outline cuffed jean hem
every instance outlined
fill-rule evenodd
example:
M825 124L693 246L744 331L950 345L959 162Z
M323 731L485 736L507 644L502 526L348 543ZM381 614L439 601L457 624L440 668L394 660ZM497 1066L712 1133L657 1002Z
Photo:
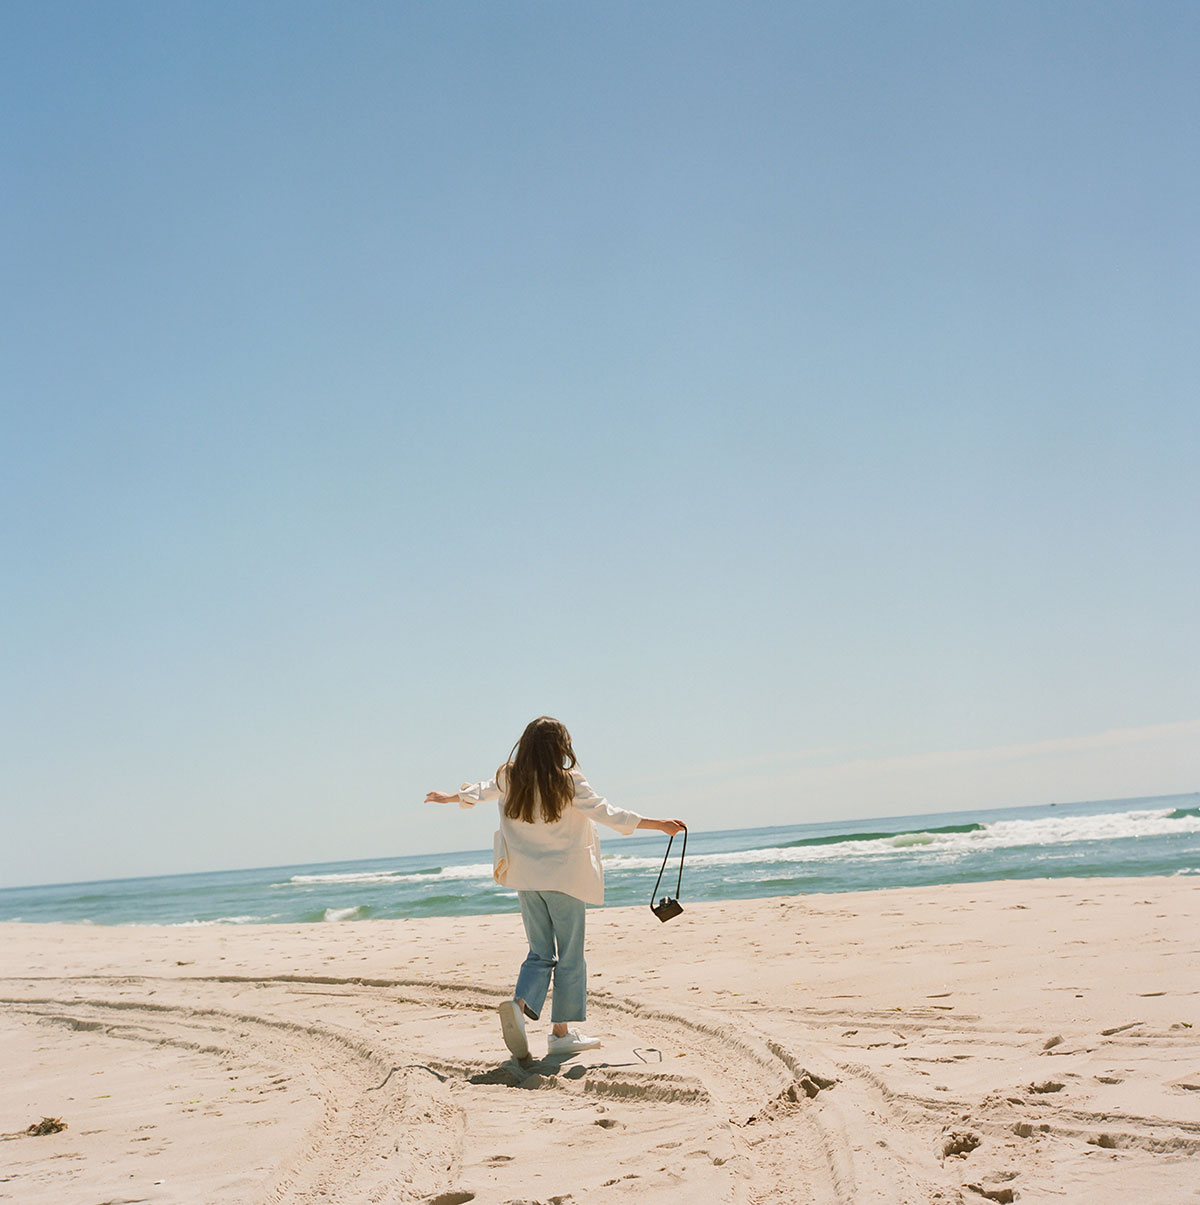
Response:
M561 892L518 891L518 897L530 950L520 969L513 998L524 1000L527 1012L535 1019L539 1019L553 976L552 1023L586 1020L586 968L584 948L586 905L581 900Z

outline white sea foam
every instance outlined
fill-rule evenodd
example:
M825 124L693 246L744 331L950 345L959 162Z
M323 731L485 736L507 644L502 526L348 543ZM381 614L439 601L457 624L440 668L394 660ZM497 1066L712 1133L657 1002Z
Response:
M275 919L276 916L241 915L204 920L191 920L170 924L165 927L203 927L227 924L240 924L263 923Z
M271 884L275 888L283 888L296 885L363 884L383 885L413 883L423 884L449 880L491 878L493 866L489 863L458 866L442 868L434 872L411 872L405 873L394 871L349 872L292 876L288 881Z
M343 908L326 908L324 915L324 920L330 922L337 922L351 920L362 915L364 911L363 905Z
M761 866L920 858L925 863L950 862L969 854L1027 847L1047 848L1042 860L1054 860L1054 845L1200 832L1200 816L1176 814L1176 809L1165 808L1108 813L1090 816L1068 815L995 821L964 832L904 831L859 841L851 835L822 844L800 844L715 853L688 853L688 867ZM418 886L457 881L491 885L492 869L490 862L439 868L435 872L353 871L296 875L275 887L317 885ZM605 867L615 873L659 868L661 855L625 855L615 852L605 857ZM353 909L328 909L325 919L344 919Z
M295 875L285 882L271 884L272 888L284 888L297 885L369 883L389 883L399 881L401 877L394 872L357 872L359 873Z
M1195 833L1200 831L1200 816L1175 815L1174 809L1154 809L1086 816L1043 817L1039 819L997 821L966 832L904 832L867 840L840 840L828 844L798 845L719 853L688 855L688 866L733 866L754 863L806 863L896 857L919 849L921 857L953 857L978 852L991 852L1002 849ZM646 869L661 866L661 858L617 855L606 858L605 865L616 871Z
M922 846L930 846L936 844L940 838L948 835L925 832L914 832L896 835L882 840L883 844L895 849L901 849ZM954 834L966 836L970 834Z

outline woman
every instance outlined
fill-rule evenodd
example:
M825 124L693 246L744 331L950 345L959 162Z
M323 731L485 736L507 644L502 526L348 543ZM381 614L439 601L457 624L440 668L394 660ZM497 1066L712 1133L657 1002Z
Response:
M523 1017L538 1019L553 977L552 1026L547 1055L567 1055L602 1044L571 1026L586 1020L585 905L603 903L603 871L595 821L627 835L640 828L672 835L687 827L678 819L650 819L613 806L596 794L578 770L569 732L559 720L543 716L531 722L493 779L464 787L455 793L429 792L425 802L452 803L468 808L482 801L499 800L500 826L495 839L495 878L517 892L530 949L518 975L513 997L498 1007L507 1049L519 1060L530 1057Z

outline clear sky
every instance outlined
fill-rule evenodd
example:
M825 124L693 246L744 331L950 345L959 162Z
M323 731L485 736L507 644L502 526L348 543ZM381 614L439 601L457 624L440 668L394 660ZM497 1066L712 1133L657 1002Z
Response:
M1200 789L1200 84L1200 6L1193 3L298 3L16 3L0 11L2 290L0 464L0 885L487 847L494 818L423 806L424 792L489 775L533 715L563 718L594 786L620 804L708 829Z

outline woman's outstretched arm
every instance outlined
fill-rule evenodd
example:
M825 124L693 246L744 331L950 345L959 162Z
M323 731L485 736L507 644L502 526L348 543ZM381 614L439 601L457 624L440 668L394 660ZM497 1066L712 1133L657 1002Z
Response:
M427 795L425 801L440 804L457 803L463 808L473 808L477 803L501 799L501 791L496 778L482 782L473 784L464 782L456 793L445 793L431 790Z
M460 802L460 795L457 793L450 794L434 791L430 791L425 798L425 802L429 802L443 804L456 802Z
M687 828L685 823L678 819L662 819L642 818L637 825L637 829L650 829L659 831L667 835L672 836Z

